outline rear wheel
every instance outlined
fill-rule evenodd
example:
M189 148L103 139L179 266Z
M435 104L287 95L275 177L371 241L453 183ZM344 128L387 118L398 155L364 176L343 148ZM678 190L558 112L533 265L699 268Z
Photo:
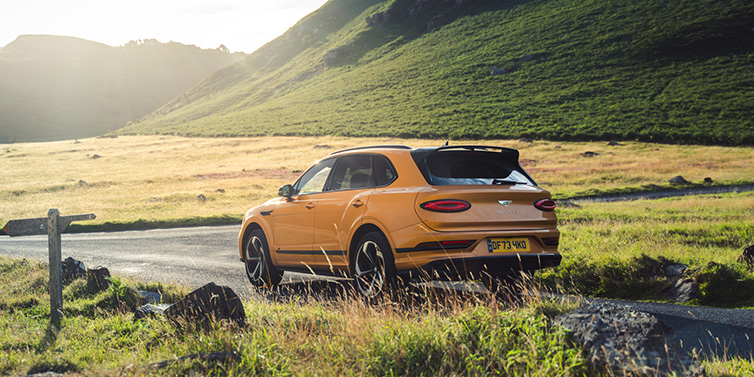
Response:
M246 272L248 278L252 284L258 287L266 286L271 287L276 285L282 280L282 272L277 269L271 262L267 241L263 231L260 229L255 229L250 234L244 246L244 260Z
M356 287L360 294L367 298L374 298L383 294L387 289L395 284L396 275L393 255L389 244L384 236L379 232L369 232L361 238L357 244L355 251L353 262L353 269Z

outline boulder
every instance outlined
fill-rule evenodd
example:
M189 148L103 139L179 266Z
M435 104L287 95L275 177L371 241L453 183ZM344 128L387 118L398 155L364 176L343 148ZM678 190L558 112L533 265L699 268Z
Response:
M531 54L523 54L518 60L521 62L529 62L533 60L534 58L535 57Z
M145 303L148 304L160 304L162 301L162 297L161 293L138 290L136 292L143 298Z
M693 279L685 278L677 279L675 283L665 294L667 298L672 300L676 302L680 302L684 303L692 300L698 297L699 290L696 284Z
M611 140L608 142L608 146L620 146L621 144L616 140Z
M671 184L688 184L689 182L683 177L679 175L672 178L668 181Z
M108 280L111 276L108 269L104 267L100 266L94 269L89 269L86 271L87 283L87 288L92 292L98 292L106 289L110 286L110 281Z
M703 181L705 185L706 184L712 184L714 182L712 178L710 177L705 177Z
M683 352L679 341L672 338L672 329L657 318L649 314L636 311L629 307L610 304L591 304L556 318L556 324L570 331L575 342L585 351L587 360L591 367L600 370L606 369L610 375L664 376L668 375L699 376L704 375L704 370L699 361Z
M594 157L599 155L599 153L591 151L587 151L583 153L580 156L589 158Z
M241 326L245 326L245 312L242 303L240 299L231 288L224 286L219 286L213 283L209 283L202 287L195 290L178 302L169 307L165 312L165 316L169 319L179 324L188 323L198 324L207 329L213 322L217 322L226 321Z
M669 277L675 277L683 275L686 270L688 269L688 265L676 264L671 264L673 265L669 265L664 268L665 275Z
M61 266L62 272L62 282L65 284L69 283L79 278L85 278L87 272L84 263L73 258L69 257L63 261Z
M154 318L158 316L162 316L165 310L170 307L170 305L164 304L152 305L154 304L147 304L140 307L135 311L134 316L134 321L146 318Z
M499 75L508 73L508 71L504 69L495 67L492 67L490 73L490 75Z

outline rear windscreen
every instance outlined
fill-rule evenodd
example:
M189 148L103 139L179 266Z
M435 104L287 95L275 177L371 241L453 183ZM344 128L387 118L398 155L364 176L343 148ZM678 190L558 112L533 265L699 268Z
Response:
M518 184L535 185L519 165L517 159L511 159L509 155L491 151L442 150L429 154L424 162L425 166L424 173L432 185L481 185L504 184Z

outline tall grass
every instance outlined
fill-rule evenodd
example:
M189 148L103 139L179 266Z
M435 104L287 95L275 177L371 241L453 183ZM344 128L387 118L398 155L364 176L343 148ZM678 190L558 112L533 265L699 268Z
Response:
M0 258L1 275L11 289L37 296L40 303L22 304L7 293L0 294L0 327L4 335L0 339L0 374L53 371L103 375L138 374L169 375L198 373L208 375L491 375L495 374L557 376L582 375L586 367L579 351L570 344L564 331L551 325L551 316L572 306L568 304L548 304L546 311L540 303L504 304L485 294L468 296L452 293L441 296L428 292L415 293L408 299L367 303L358 298L351 287L333 288L339 292L328 298L321 297L322 291L308 288L292 293L263 292L267 300L246 303L247 325L241 328L223 324L199 332L190 327L176 327L160 318L135 321L123 305L109 305L113 292L94 293L83 290L77 281L64 289L66 317L60 332L48 327L45 289L34 284L34 276L46 273L39 263ZM96 311L79 310L93 301L98 302ZM201 355L222 354L213 361Z

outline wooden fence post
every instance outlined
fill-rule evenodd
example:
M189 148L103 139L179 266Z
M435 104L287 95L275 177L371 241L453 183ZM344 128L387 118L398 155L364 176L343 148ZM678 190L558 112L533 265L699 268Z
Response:
M49 252L49 269L50 273L49 288L50 302L51 306L50 313L51 324L60 329L62 314L62 274L61 237L58 225L59 217L59 211L56 209L50 209L48 213L48 230Z
M44 218L22 219L9 221L2 230L8 235L12 237L19 236L40 235L47 234L49 245L49 268L50 272L49 291L51 306L51 310L50 314L51 324L60 329L60 326L63 312L62 311L63 302L62 295L62 269L61 234L68 226L72 222L77 221L92 220L96 218L96 215L90 214L67 216L60 216L59 211L53 208L48 211L48 217Z

